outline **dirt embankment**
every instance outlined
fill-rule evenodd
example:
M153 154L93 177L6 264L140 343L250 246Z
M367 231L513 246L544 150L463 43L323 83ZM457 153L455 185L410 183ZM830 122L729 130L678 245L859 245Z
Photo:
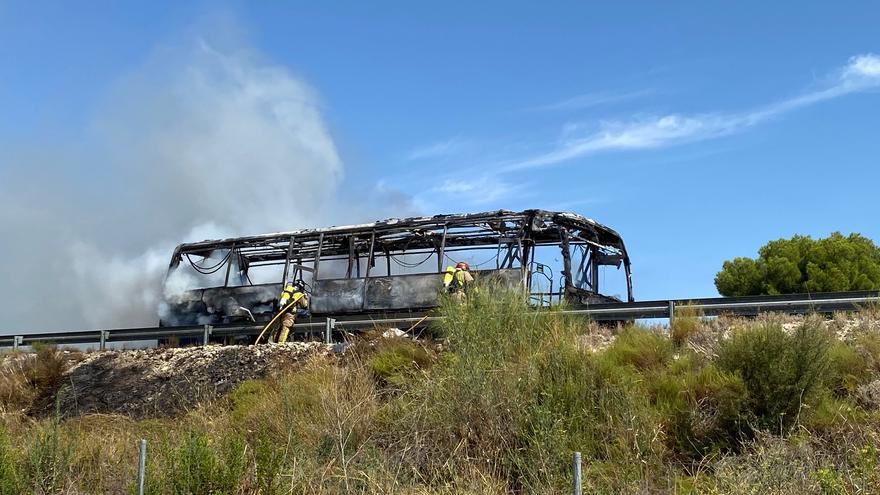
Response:
M34 412L41 414L53 414L56 410L63 416L74 416L93 413L122 414L137 418L168 416L194 407L200 403L222 396L244 380L260 378L303 362L310 357L329 353L330 347L317 343L290 343L253 346L219 346L132 350L115 350L91 353L65 371L57 391L37 405Z

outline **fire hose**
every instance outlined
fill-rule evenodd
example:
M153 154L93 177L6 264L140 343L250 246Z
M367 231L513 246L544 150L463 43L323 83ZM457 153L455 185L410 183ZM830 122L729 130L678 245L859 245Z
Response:
M289 309L292 307L303 297L303 293L298 293L292 297L290 302L281 309L264 327L259 335L255 341L255 345L258 344L266 332L278 319L282 315Z

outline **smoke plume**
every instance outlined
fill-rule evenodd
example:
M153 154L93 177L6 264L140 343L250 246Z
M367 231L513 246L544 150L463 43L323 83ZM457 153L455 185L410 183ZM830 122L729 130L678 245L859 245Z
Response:
M373 192L387 197L383 212L350 204L339 207L344 170L340 156L325 123L316 92L293 74L241 45L222 50L201 39L160 49L141 67L118 82L82 132L64 140L39 136L32 145L0 152L0 297L6 305L2 310L0 332L155 325L161 282L174 245L180 242L361 221L411 213L408 198L392 191ZM357 217L340 218L333 212L360 211Z

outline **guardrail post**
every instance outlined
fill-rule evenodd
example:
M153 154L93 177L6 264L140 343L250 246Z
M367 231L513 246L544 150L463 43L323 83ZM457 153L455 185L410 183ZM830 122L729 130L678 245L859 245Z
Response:
M13 341L13 351L17 351L22 344L23 342L23 336L14 336Z
M139 455L138 476L137 480L138 486L138 495L144 495L145 473L146 451L146 445L147 443L145 439L141 439L139 442Z
M670 300L668 304L669 309L668 310L669 325L671 326L675 317L675 302L671 300Z
M106 350L106 342L109 336L109 331L107 330L102 330L100 331L99 342L99 350L103 351Z
M332 344L332 332L335 328L336 323L336 319L332 318L326 318L325 335L325 344Z
M204 325L203 338L203 346L207 346L209 342L209 339L211 335L213 330L213 326L211 325Z
M574 452L573 457L573 495L582 495L582 471L581 452Z

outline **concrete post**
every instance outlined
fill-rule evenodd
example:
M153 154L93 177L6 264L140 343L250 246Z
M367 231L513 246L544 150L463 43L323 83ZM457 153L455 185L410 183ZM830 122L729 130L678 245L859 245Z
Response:
M325 344L332 344L332 333L335 328L336 319L332 318L326 318L325 335Z
M145 439L141 439L139 443L139 454L138 477L137 481L138 485L138 495L144 495L145 473L146 449L146 445L147 443Z
M581 452L574 452L573 459L573 495L582 495L582 471Z

